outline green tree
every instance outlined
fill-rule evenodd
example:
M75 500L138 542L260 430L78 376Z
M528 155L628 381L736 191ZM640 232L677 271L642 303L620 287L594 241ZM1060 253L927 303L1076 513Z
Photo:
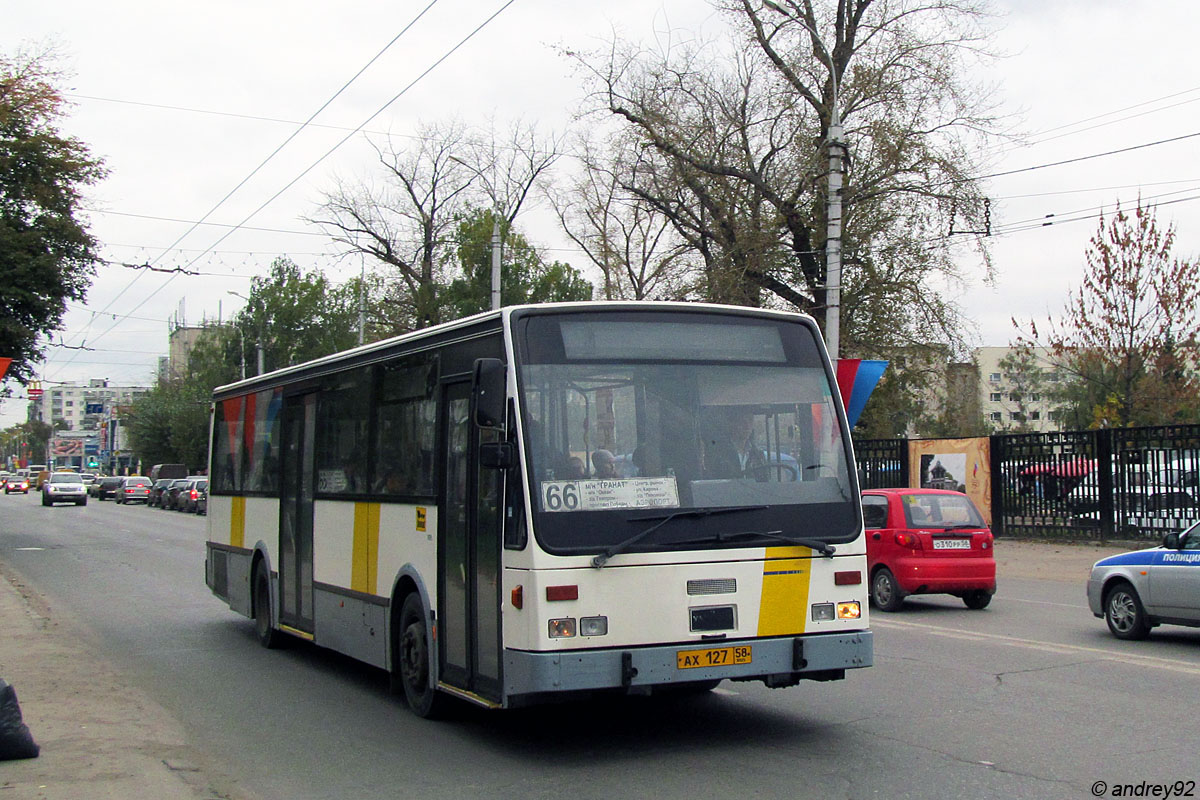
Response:
M1200 259L1182 259L1172 255L1175 233L1174 225L1159 228L1154 207L1139 203L1131 215L1119 206L1111 217L1103 216L1085 254L1086 263L1080 287L1072 293L1059 319L1049 319L1041 328L1032 320L1024 328L1014 320L1019 333L1016 345L1045 345L1051 361L1068 382L1054 398L1065 407L1067 419L1093 428L1195 422L1200 384L1187 365L1196 363L1200 330Z
M548 302L592 300L593 286L573 268L561 262L546 263L526 238L502 220L500 224L501 242L501 298L504 305ZM462 276L451 281L444 293L448 318L458 318L488 310L491 306L492 241L495 215L491 210L475 208L467 211L460 219L454 234L453 264L447 265L447 272L458 272Z
M207 464L207 441L209 398L203 392L199 382L178 378L162 381L136 400L126 415L125 421L135 459L146 465L161 463L184 463L192 472L201 469Z
M83 301L99 257L97 241L89 234L81 217L82 190L106 175L101 160L93 158L83 143L60 132L58 125L65 112L65 101L58 87L64 78L51 51L37 53L19 52L14 56L0 55L0 276L0 356L14 358L7 375L24 384L33 377L35 365L44 358L44 345L38 341L61 327L67 301Z
M268 275L253 280L246 307L226 326L211 326L195 343L188 355L186 372L161 381L134 404L127 418L133 452L144 464L183 463L194 470L207 464L210 402L215 387L240 380L244 363L247 376L257 375L257 348L261 342L265 370L270 371L347 349L358 343L357 282L335 287L317 269L306 272L287 258L275 259Z
M264 371L270 371L327 355L355 346L358 342L358 304L357 281L336 287L318 270L303 271L299 265L283 256L272 261L268 275L253 279L246 305L233 319L238 346L245 345L240 355L245 358L248 375L257 374L258 347L263 350Z

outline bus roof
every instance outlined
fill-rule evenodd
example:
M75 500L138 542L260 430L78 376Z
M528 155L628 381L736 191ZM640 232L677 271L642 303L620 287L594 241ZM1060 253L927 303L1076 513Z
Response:
M544 312L582 310L640 310L651 309L692 311L703 310L758 316L812 320L808 314L740 306L674 301L574 301L568 302L518 305L508 306L366 344L215 388L212 396L217 399L301 379L323 375L349 361L361 366L382 360L396 351L405 351L407 346L425 339L451 341L457 338L454 334L476 328L500 330L502 321L522 312Z

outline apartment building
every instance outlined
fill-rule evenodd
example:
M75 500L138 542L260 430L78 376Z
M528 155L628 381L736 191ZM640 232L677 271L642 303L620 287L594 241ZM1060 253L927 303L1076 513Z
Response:
M1057 413L1046 395L1061 380L1057 369L1050 361L1045 348L1034 348L1028 351L1010 347L984 347L975 350L974 355L978 371L980 406L986 420L998 431L1019 429L1032 432L1045 432L1059 429Z
M52 425L61 430L74 431L97 430L105 414L117 406L130 404L137 398L149 391L149 387L139 386L112 386L107 379L92 379L85 383L73 382L45 385L41 400L31 403L31 417Z

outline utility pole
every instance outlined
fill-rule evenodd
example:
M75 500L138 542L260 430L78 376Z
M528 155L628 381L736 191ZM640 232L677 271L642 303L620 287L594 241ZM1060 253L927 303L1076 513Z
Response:
M843 133L837 103L835 87L828 140L829 160L826 249L826 342L830 360L836 363L839 357L840 337L840 293L841 271L842 204Z
M500 287L501 275L501 238L497 212L493 212L493 221L491 275L491 310L498 310L501 306L501 291Z

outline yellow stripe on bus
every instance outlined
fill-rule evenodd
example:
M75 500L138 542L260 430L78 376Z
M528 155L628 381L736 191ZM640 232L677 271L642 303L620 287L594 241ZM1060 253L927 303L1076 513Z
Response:
M800 548L767 548L764 567L758 631L758 636L774 636L799 634L805 632L812 558L779 558L779 556L794 556Z
M238 548L244 548L245 544L245 513L246 497L237 496L232 498L230 528L230 546Z
M351 574L351 590L369 594L376 594L377 584L378 554L381 503L355 503L354 516Z

